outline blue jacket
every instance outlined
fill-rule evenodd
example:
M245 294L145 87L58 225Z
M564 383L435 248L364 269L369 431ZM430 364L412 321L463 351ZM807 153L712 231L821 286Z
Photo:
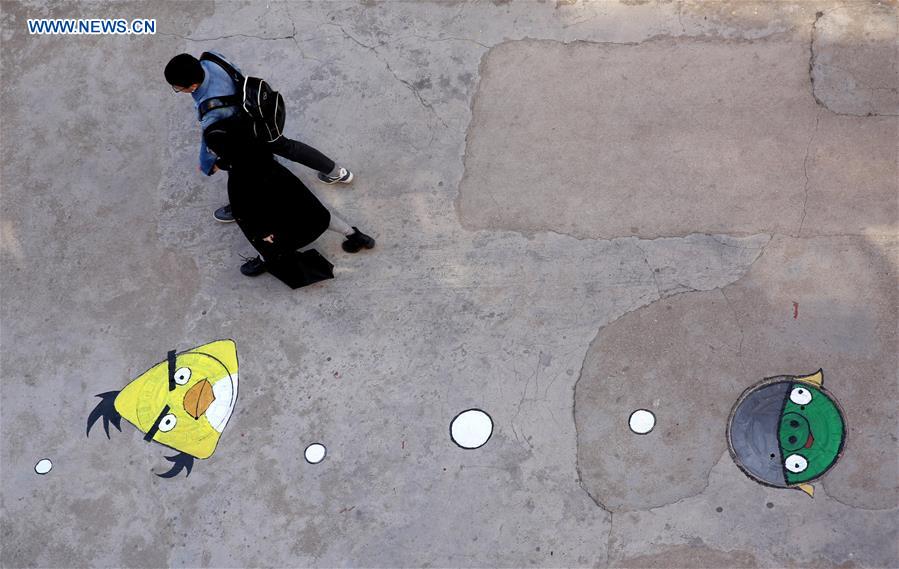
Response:
M235 85L228 73L218 65L210 61L199 61L205 73L204 80L196 90L191 94L194 100L195 108L198 109L201 103L210 98L232 95L236 93ZM207 127L216 122L234 115L237 111L237 107L223 107L209 112L200 120L201 132L201 141L199 157L200 170L208 176L212 175L212 169L217 158L207 147L202 137L202 133ZM225 60L240 72L239 68L218 52L211 52Z

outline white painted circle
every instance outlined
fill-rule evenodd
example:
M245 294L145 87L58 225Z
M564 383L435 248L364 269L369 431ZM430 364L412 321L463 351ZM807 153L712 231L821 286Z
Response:
M312 464L318 464L325 458L327 451L324 445L318 443L314 443L307 446L304 453L306 461Z
M653 413L644 409L638 409L631 414L628 421L630 429L637 434L648 434L655 427L655 417Z
M37 474L43 475L48 473L52 468L52 462L48 459L42 459L35 465L34 469Z
M458 414L451 422L450 429L451 439L459 446L466 449L475 449L481 447L488 441L492 434L493 428L493 422L489 415L483 411L478 409L469 409Z

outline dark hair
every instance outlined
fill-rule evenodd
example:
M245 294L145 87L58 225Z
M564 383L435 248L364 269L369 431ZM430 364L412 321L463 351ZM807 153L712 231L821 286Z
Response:
M167 82L171 85L178 87L188 87L196 83L200 83L204 80L205 74L199 61L193 56L186 53L182 53L172 58L166 66L164 72Z

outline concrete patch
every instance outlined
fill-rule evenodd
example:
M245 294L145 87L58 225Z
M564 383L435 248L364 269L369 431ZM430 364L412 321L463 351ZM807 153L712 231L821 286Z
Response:
M854 115L899 115L899 75L897 71L897 17L895 4L871 2L858 5L845 5L839 8L820 12L813 26L811 75L816 99L833 112Z
M493 48L482 61L482 78L474 103L458 205L462 223L471 228L512 229L525 232L552 230L583 237L606 238L629 235L648 237L685 235L693 232L744 234L752 233L817 234L858 232L895 226L896 122L890 119L875 123L841 120L814 103L808 76L809 44L785 38L763 42L686 39L659 39L636 44L561 43L548 41L511 41ZM815 186L818 173L841 188L863 186L865 191L855 195Z
M895 287L896 240L869 241L862 238L824 238L805 240L776 238L744 278L720 290L672 297L629 314L600 331L587 354L575 396L575 418L578 431L578 463L583 485L601 503L613 511L651 508L695 494L705 488L708 472L725 447L724 432L728 411L744 388L765 377L783 374L804 374L823 367L826 385L845 409L848 433L845 455L822 480L828 494L856 507L875 509L896 507L898 493L894 474L897 433L895 398L897 293ZM659 420L656 429L648 436L634 436L626 427L626 415L638 405L651 405Z

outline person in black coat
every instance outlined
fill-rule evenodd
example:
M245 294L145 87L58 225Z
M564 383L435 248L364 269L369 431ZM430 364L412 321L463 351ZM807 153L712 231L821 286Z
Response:
M329 228L347 237L342 246L349 254L374 247L375 240L333 214L317 198L293 173L275 160L271 151L253 138L251 127L245 118L235 117L212 124L204 133L207 147L218 156L217 166L229 172L228 193L235 220L247 238L260 255L246 262L240 269L244 275L255 276L266 272L266 258L271 261L310 244Z

